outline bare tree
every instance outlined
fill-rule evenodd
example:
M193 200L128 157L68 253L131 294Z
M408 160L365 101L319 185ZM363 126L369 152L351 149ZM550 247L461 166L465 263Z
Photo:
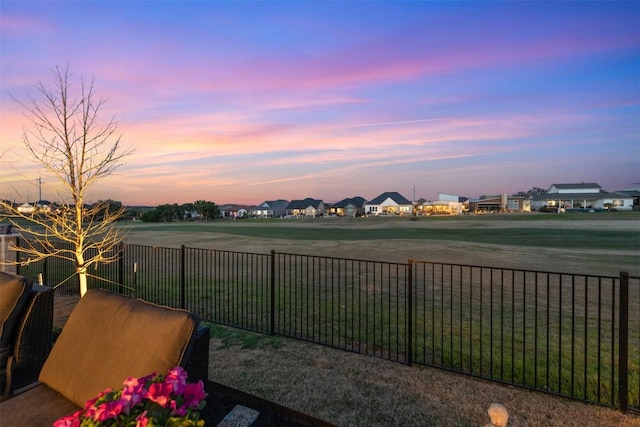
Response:
M106 100L95 95L94 78L87 82L81 76L78 91L73 94L70 68L52 68L54 79L53 90L48 89L41 81L36 87L40 99L30 97L24 102L12 97L24 109L23 114L30 124L23 129L22 142L34 162L55 178L55 182L61 186L57 191L58 201L45 212L37 206L30 212L25 212L7 201L0 201L0 219L7 219L18 232L28 235L27 245L12 248L25 255L20 263L26 264L52 257L61 258L75 263L75 272L78 276L81 296L87 292L87 275L90 267L115 261L118 256L117 247L124 236L114 225L123 213L125 208L106 208L103 203L88 204L89 192L98 181L112 174L133 150L121 148L121 136L116 134L118 124L114 117L104 122L99 119Z

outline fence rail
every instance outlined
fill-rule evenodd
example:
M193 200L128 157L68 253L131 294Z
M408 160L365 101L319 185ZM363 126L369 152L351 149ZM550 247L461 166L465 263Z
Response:
M285 336L403 363L432 366L486 379L618 408L640 411L640 278L623 273L616 277L585 275L409 260L405 263L396 263L272 252L263 254L188 248L164 248L136 245L121 245L119 260L90 272L89 288L98 287L132 295L161 304L185 308L208 321L262 333ZM73 276L73 264L50 258L23 268L21 273L32 276L43 275L45 283L57 285L65 292L78 293L77 281L67 279Z

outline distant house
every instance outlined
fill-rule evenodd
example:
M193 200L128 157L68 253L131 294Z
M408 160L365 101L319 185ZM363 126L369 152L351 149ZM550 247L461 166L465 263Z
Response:
M596 183L571 183L567 184L552 184L545 194L532 197L532 207L537 210L564 211L568 210L579 211L587 211L608 210L612 209L621 210L632 210L634 201L633 197L622 192L610 193L603 190L601 186Z
M523 212L530 211L530 201L523 196L510 196L506 194L502 194L500 195L484 195L477 198L468 200L469 212Z
M364 206L365 214L370 215L401 215L412 214L412 203L397 192L386 192L367 202Z
M351 198L346 198L340 201L333 204L327 208L328 213L333 215L349 217L353 217L360 216L364 214L364 207L366 200L359 196Z
M27 203L23 203L17 207L17 209L20 213L27 214L32 214L35 209L31 204Z
M249 212L253 211L255 207L253 206L230 204L220 205L220 216L223 218L246 218L249 216Z
M635 210L640 210L640 185L635 185L637 186L628 187L624 189L617 192L617 193L621 193L627 195L625 196L631 197L633 201L632 205L632 209Z
M440 193L438 196L438 200L433 202L429 201L419 200L416 206L416 215L424 216L439 215L458 215L462 213L464 208L464 202L465 198L454 195Z
M286 213L287 208L289 204L289 201L281 199L277 199L279 200L265 201L256 207L251 213L252 216L259 218L276 218L283 217Z
M303 200L294 200L290 201L286 209L286 214L293 216L308 216L313 217L325 214L325 206L322 200L318 200L310 198L307 198Z

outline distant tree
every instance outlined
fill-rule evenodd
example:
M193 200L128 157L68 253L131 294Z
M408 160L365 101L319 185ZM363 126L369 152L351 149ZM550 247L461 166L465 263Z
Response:
M159 213L157 209L152 209L142 213L140 216L140 220L144 222L160 222L161 220Z
M215 203L202 200L199 200L194 203L195 210L200 216L203 221L209 221L207 220L218 218L220 215L220 209Z
M160 219L160 221L166 222L170 222L182 219L183 213L180 207L177 203L172 204L167 204L159 205L156 209Z
M52 187L52 192L58 193L54 214L24 213L19 211L15 205L0 201L0 220L6 220L19 232L29 237L22 246L10 248L22 254L19 262L28 264L50 257L65 259L75 263L75 273L79 277L80 294L84 295L87 290L87 278L89 267L114 262L118 257L117 245L121 242L123 237L115 225L123 212L122 206L105 209L102 204L88 205L89 192L96 183L112 174L132 151L121 147L121 137L116 135L117 122L112 118L103 122L100 116L106 100L96 97L93 79L87 83L81 76L77 92L72 91L70 67L62 69L57 67L52 70L55 85L50 90L41 81L36 87L40 99L30 97L23 102L11 96L24 110L23 115L31 125L23 131L22 142L34 162L54 177L61 188ZM62 248L56 242L70 243L70 249Z
M532 188L526 191L520 191L514 194L512 196L531 197L537 195L542 195L547 193L547 190L539 187L532 187Z
M180 206L180 208L182 212L182 217L179 219L184 220L191 219L192 215L195 211L195 207L193 203L185 203Z
M122 204L120 201L116 201L109 199L106 200L100 200L94 203L93 207L96 211L96 218L101 220L110 213L119 211L123 211L124 216L124 209Z

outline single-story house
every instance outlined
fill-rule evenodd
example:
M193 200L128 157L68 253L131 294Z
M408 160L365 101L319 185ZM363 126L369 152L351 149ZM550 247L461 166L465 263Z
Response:
M251 216L259 218L277 218L285 216L287 207L289 205L289 201L281 199L276 200L265 201L256 207L250 214Z
M464 202L465 198L454 195L439 193L437 201L422 201L416 205L416 215L422 216L439 215L458 215L462 213L464 209Z
M398 192L385 192L364 204L364 209L366 215L403 215L412 214L412 203Z
M318 200L311 198L306 198L303 200L294 200L290 201L286 209L286 214L293 216L309 216L313 217L325 214L325 206L322 200Z
M242 205L230 204L220 205L220 216L223 218L246 218L249 216L249 212L253 211L255 207L253 206Z
M502 194L500 195L484 195L477 198L468 200L469 212L523 212L531 210L530 203L524 196L510 196L506 194Z
M610 193L602 189L602 187L596 183L571 183L567 184L552 184L545 194L532 197L532 208L538 210L558 211L562 212L568 210L579 211L618 210L632 210L634 201L633 197L621 192Z
M632 208L634 210L640 210L640 185L635 185L637 186L631 186L617 192L617 193L621 193L632 198L633 199Z
M365 199L359 196L351 198L346 198L329 206L327 210L329 214L340 216L353 217L360 216L364 214L364 205L366 201Z

